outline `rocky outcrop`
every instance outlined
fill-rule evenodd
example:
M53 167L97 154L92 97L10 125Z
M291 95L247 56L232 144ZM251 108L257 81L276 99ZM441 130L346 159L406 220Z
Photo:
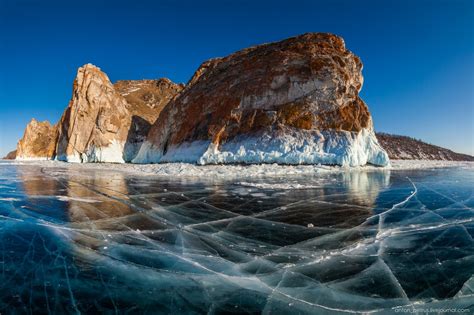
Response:
M390 159L413 160L435 160L458 161L474 161L474 157L466 154L460 154L444 148L430 144L424 142L410 137L383 133L376 133L379 142L388 154Z
M120 81L114 86L104 72L94 65L88 64L79 69L73 87L73 96L59 123L59 133L57 147L57 159L72 162L110 162L121 163L130 161L136 154L151 126L158 116L161 108L182 88L167 80Z
M5 160L14 160L16 159L17 151L18 150L15 150L10 152L4 157L2 158Z
M115 90L123 96L129 105L128 109L131 116L131 123L127 140L124 149L129 155L128 161L137 154L139 149L144 141L152 125L156 120L159 115L166 104L176 96L183 88L184 84L176 84L166 78L154 80L122 80L115 83L114 86Z
M47 121L39 122L35 119L33 119L28 123L23 136L20 140L17 145L16 160L46 160L53 159L55 155L55 147L57 136L57 127L52 125Z
M122 80L118 81L114 84L114 88L122 95L131 106L130 108L133 114L136 114L153 123L166 104L171 100L184 88L184 84L177 84L166 78L162 78L155 80Z
M200 164L217 163L286 163L290 164L311 163L335 164L353 166L366 164L387 165L389 161L386 152L380 147L374 134L372 120L367 106L358 95L363 83L362 64L359 58L346 49L343 39L331 34L309 33L279 42L248 48L225 57L209 60L201 65L183 91L165 107L148 134L147 141L142 147L134 162L141 163L173 161L196 162Z
M108 77L98 67L88 64L79 69L73 85L73 96L59 123L59 134L57 148L57 159L70 162L124 162L123 152L130 125L129 113L127 109L127 102L114 88Z

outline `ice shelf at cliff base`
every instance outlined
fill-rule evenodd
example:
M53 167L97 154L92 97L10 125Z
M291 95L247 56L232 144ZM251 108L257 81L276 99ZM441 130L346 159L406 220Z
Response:
M249 164L262 163L301 164L322 164L331 165L354 166L369 164L387 166L389 162L385 153L374 139L373 130L363 129L360 133L323 131L319 133L295 130L279 137L275 137L269 134L257 137L248 137L242 136L224 144L220 149L210 141L196 141L189 143L185 143L169 148L165 155L148 142L145 142L137 157L136 162L142 160L149 163L170 162L182 162L195 163L203 165L208 164L243 163Z

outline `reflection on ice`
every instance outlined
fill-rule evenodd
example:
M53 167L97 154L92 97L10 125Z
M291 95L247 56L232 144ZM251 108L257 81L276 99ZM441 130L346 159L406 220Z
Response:
M472 304L474 260L473 171L451 169L399 171L362 170L344 173L242 178L237 180L140 177L98 170L79 172L61 167L41 169L37 166L0 165L0 198L1 272L0 309L31 313L117 312L186 313L287 313L304 314L344 312L354 313L394 311L397 307L414 308L420 305L463 308Z

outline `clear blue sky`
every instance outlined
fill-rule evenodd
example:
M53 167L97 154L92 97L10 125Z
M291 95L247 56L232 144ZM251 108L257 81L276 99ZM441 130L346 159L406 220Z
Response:
M373 116L376 130L411 136L461 152L474 154L474 12L472 0L418 1L413 0L387 1L296 1L181 1L99 1L0 0L0 155L14 148L30 118L57 122L71 97L72 83L78 67L89 62L100 66L112 80L167 77L176 82L186 82L201 62L209 58L221 56L252 45L278 40L306 32L330 32L343 36L349 49L361 57L364 64L365 81L361 96L368 104Z

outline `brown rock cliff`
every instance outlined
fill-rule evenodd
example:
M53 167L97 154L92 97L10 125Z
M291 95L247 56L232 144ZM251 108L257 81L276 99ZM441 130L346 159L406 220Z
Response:
M55 147L57 136L57 127L52 125L48 121L40 122L33 118L28 124L26 128L23 136L18 143L17 148L16 159L22 160L35 159L52 159L55 155Z
M282 137L289 133L317 139L319 131L330 131L345 139L338 142L355 143L358 134L363 130L367 130L370 145L373 149L367 151L367 159L370 155L379 156L371 160L382 160L386 154L381 150L372 134L372 120L367 106L358 95L363 83L361 60L347 49L342 38L331 34L321 33L309 33L278 42L256 46L242 50L223 58L212 59L202 64L181 93L164 108L160 116L151 129L148 138L149 145L140 152L136 162L160 161L152 157L166 154L170 148L185 144L209 141L215 145L214 149L220 150L222 145L244 136L257 138L266 133L272 137ZM321 154L323 162L331 160L330 154L337 154L326 150L326 145L322 143L315 154ZM309 157L303 157L304 161L317 161ZM343 150L348 151L355 151L347 146ZM321 141L331 140L322 136ZM359 164L358 160L349 164Z
M73 96L59 123L59 134L57 146L57 156L60 160L76 162L123 162L130 161L136 153L149 130L151 124L155 121L164 105L180 91L182 87L166 79L154 80L126 81L120 81L113 85L105 73L94 65L88 64L79 69L73 87Z

